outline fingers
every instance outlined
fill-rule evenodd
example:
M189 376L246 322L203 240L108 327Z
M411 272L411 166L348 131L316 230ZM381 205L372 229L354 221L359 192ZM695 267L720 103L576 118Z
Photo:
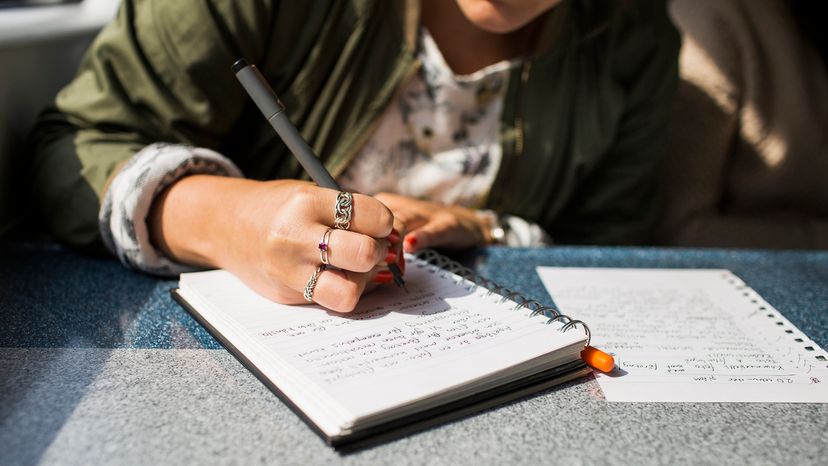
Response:
M465 231L446 221L438 219L435 219L414 232L412 232L411 239L407 242L415 244L416 250L437 247L461 247L467 242L465 236L471 236L469 232Z
M354 193L350 207L349 230L331 229L329 233L324 233L336 222L337 191L294 180L275 180L250 186L243 192L242 201L233 205L245 208L238 211L238 222L231 231L233 247L227 245L229 252L223 256L220 266L232 271L249 286L267 298L286 304L304 304L303 292L319 264L325 262L342 270L324 270L319 273L314 288L314 301L335 311L347 312L353 309L370 281L373 287L386 279L384 274L376 280L378 273L387 268L388 263L403 258L400 252L401 234L391 234L395 219L390 210L380 202L368 196Z
M329 264L345 270L357 272L367 272L371 270L378 264L385 264L397 260L397 250L391 246L390 240L384 239L375 239L363 234L344 230L332 229L327 237L327 241L324 245L322 240L326 237L325 232L329 228L319 225L319 235L320 241L317 250L313 251L308 247L308 262L321 261L323 256L327 258ZM319 250L324 248L324 252Z
M392 281L392 277L386 266L389 262L402 262L403 256L399 253L401 239L399 233L395 230L385 239L378 240L363 234L344 230L333 229L326 235L328 228L323 225L317 225L320 247L325 239L326 259L331 266L342 269L327 268L319 273L312 295L314 302L337 312L349 312L353 310L369 284L373 287ZM307 255L306 264L289 274L288 285L296 294L291 293L287 300L296 303L301 303L304 299L303 294L321 259L320 250L306 247Z
M383 280L377 278L378 272L382 269L378 267L367 273L358 273L326 268L320 271L316 277L316 284L310 287L310 295L313 302L336 312L347 313L354 310L362 294L383 284ZM319 265L305 265L295 269L276 286L272 283L245 280L245 276L239 276L256 291L267 298L279 303L291 305L298 305L309 304L304 295Z
M435 211L435 204L430 202L426 202L394 194L386 193L380 193L372 196L390 209L394 217L394 228L399 232L405 233L406 229L414 229L422 226Z
M316 285L313 290L312 297L313 301L318 304L334 311L346 313L354 310L370 278L370 274L364 273L357 273L330 269L326 269L319 274ZM317 267L308 267L306 279L309 280ZM307 285L307 281L298 285L303 292Z
M361 194L353 194L353 203L351 209L352 214L349 231L360 233L375 238L383 238L389 235L393 227L394 217L390 210L384 205L372 197ZM335 221L335 208L339 191L319 187L308 184L303 184L296 187L296 196L300 197L297 201L311 206L313 220L324 225L333 226Z
M420 250L432 247L445 246L446 235L451 235L452 226L445 218L434 216L426 223L410 232L404 239L403 247L405 252L414 253Z
M423 249L436 247L459 248L474 246L483 242L482 234L471 219L462 220L450 212L442 212L431 217L429 221L422 226L412 231L405 238L403 247L406 252L413 253Z

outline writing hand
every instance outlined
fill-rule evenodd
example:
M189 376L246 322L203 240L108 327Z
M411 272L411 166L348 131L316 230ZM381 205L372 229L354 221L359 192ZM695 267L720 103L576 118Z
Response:
M156 199L150 219L153 242L168 255L182 262L227 269L264 297L285 304L306 304L303 292L308 281L321 261L318 245L326 230L334 225L334 213L337 191L296 180L258 181L202 175L182 178ZM390 210L372 197L353 194L353 216L349 230L332 230L329 239L328 259L330 264L342 270L325 270L319 276L313 295L314 302L335 311L346 312L352 311L370 282L381 282L387 260L398 260L397 245L391 246L389 239L394 219Z

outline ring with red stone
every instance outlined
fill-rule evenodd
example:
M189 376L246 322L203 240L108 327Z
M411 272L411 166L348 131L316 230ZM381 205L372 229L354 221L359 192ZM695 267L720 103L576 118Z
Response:
M320 252L320 259L323 265L329 265L328 257L329 247L329 243L331 234L334 229L329 227L324 233L319 243L318 244L318 248Z

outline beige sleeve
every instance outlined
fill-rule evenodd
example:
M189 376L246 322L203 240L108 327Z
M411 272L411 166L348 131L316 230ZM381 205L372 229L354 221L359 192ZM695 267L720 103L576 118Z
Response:
M671 16L682 33L683 44L679 61L681 79L677 103L670 127L667 148L660 170L662 206L656 230L656 242L667 245L713 247L790 248L828 248L828 223L824 219L792 214L763 213L751 216L728 215L721 209L726 201L733 152L739 139L743 79L740 47L750 47L735 37L734 31L743 28L740 1L674 0L670 6Z

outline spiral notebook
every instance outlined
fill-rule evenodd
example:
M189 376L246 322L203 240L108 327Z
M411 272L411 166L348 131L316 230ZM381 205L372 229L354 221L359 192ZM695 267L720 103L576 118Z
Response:
M273 303L250 290L231 274L221 270L183 274L173 296L230 351L316 431L327 443L338 448L353 448L409 433L521 397L589 373L578 355L589 339L587 326L535 301L503 288L430 250L418 256L407 256L406 280L408 293L390 286L364 296L355 312L341 316L316 305L290 306Z

